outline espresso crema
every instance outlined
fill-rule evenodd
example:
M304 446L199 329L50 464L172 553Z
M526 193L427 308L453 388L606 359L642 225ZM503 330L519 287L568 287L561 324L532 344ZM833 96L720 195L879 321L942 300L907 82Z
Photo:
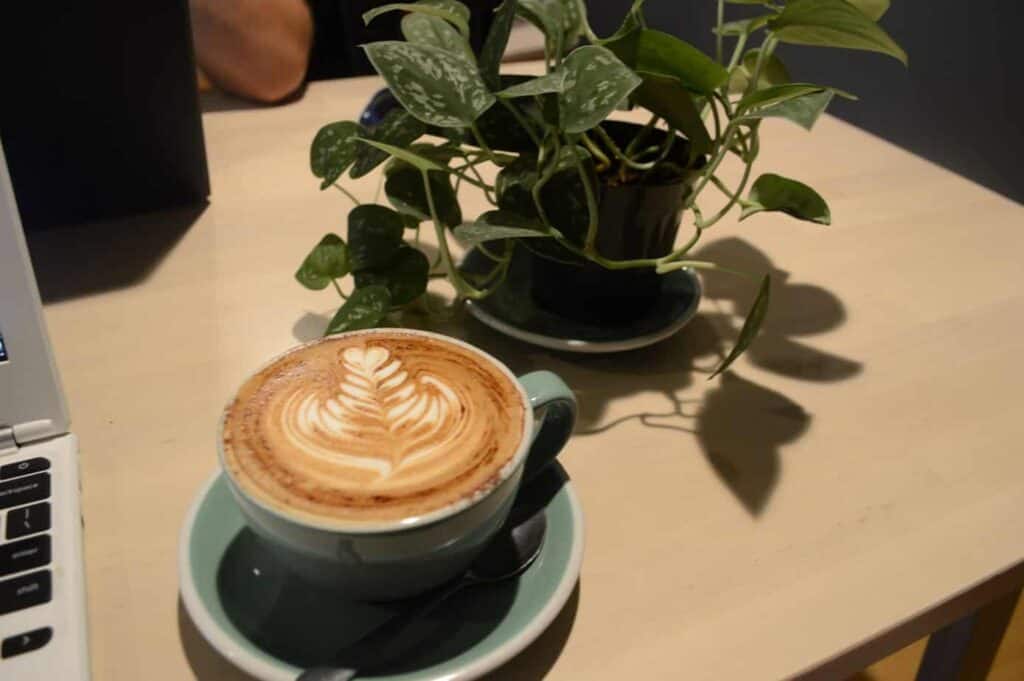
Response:
M479 354L456 343L395 330L360 333L331 338L290 351L250 378L224 412L222 432L224 463L235 482L250 495L272 507L316 519L346 523L391 521L412 518L452 505L492 486L519 448L524 434L525 412L519 387L503 370Z

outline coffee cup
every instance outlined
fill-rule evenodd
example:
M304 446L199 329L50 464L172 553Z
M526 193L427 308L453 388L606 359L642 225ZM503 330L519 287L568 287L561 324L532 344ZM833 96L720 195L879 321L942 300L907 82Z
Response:
M420 593L462 574L504 523L520 486L551 462L569 439L577 416L574 394L557 375L540 370L517 378L499 360L460 340L428 332L403 329L373 329L335 335L300 346L279 355L247 379L221 415L218 431L218 454L228 485L251 529L301 578L339 591L356 600L395 600Z

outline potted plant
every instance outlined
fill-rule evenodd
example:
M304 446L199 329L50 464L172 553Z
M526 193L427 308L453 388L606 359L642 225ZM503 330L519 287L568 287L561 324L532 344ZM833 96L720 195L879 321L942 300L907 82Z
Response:
M802 220L830 224L827 203L806 184L768 172L750 181L761 143L761 120L781 117L809 129L835 96L853 97L832 87L792 81L775 51L780 43L872 50L906 61L906 54L876 22L889 5L886 0L728 0L760 8L754 16L726 23L723 0L718 0L715 55L707 55L679 38L646 27L641 0L636 0L616 33L602 39L590 29L582 0L504 0L478 56L468 47L468 9L456 0L422 0L382 6L363 15L367 23L385 12L404 11L401 26L405 40L370 43L363 48L400 105L373 127L346 120L325 125L314 137L310 165L322 188L337 187L357 204L349 213L347 240L330 233L317 244L296 273L300 283L314 290L333 285L346 300L325 330L329 333L384 324L389 315L423 298L429 277L447 277L460 299L484 299L500 286L514 256L533 259L533 297L550 310L616 324L656 298L661 275L684 268L716 270L759 279L756 295L736 343L715 373L727 368L754 339L770 300L770 278L732 271L725 265L687 257L705 231L738 206L740 221L763 211L780 211ZM498 72L513 20L519 15L536 25L545 35L545 74L534 77L507 77ZM388 205L360 204L338 181L346 171L355 179L382 166ZM485 255L491 264L485 271L461 269L450 249L451 238ZM481 191L494 209L468 219L462 214L457 192L465 186ZM440 254L433 264L418 247L419 230L424 222L435 230ZM617 109L637 107L651 114L645 126L609 121ZM729 185L718 172L728 157L738 160L743 170L739 182ZM701 197L710 189L723 193L725 204L711 215L701 211ZM355 279L353 292L346 297L337 281L350 274ZM677 229L685 220L693 233L677 245ZM497 179L488 183L479 167L494 166Z

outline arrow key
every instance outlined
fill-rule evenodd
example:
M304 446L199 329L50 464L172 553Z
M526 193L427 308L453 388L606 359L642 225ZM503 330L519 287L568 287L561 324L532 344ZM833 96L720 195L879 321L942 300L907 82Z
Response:
M33 651L42 647L50 641L53 633L50 627L43 628L5 638L0 646L0 657L7 658Z
M6 539L14 539L50 529L51 521L50 502L43 502L9 511L7 516Z

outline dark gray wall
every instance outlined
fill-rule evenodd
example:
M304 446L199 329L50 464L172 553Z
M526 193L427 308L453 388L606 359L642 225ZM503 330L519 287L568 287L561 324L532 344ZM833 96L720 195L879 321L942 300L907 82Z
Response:
M1020 0L895 0L881 23L910 54L909 70L890 58L866 52L781 45L779 53L794 79L836 86L859 95L858 103L835 99L830 112L989 187L1020 202L1024 202L1024 174L1020 166L1024 148L1024 51L1019 47L1024 5ZM710 0L648 0L645 12L651 27L674 33L708 51L712 50L715 3ZM596 31L603 36L615 29L632 0L589 0L591 20ZM728 6L729 17L738 18L745 8Z

